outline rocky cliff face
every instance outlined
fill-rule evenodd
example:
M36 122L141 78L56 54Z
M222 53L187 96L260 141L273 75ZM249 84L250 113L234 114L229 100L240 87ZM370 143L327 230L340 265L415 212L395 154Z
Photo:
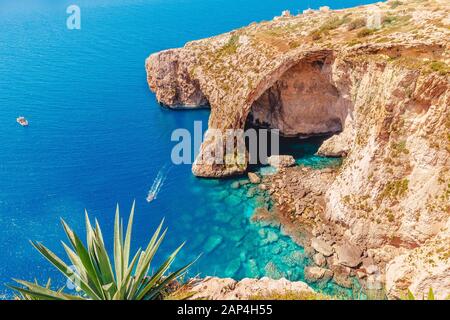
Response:
M415 293L419 297L427 292L432 287L437 299L448 299L450 296L449 290L450 268L449 258L450 230L450 219L447 224L435 237L429 239L421 246L408 251L389 262L386 269L386 287L390 296L401 297L407 289Z
M424 289L422 284L433 284L431 275L421 275L427 279L416 280L411 269L395 267L410 260L406 257L421 257L420 248L431 245L438 234L443 235L450 216L450 108L449 53L450 24L448 0L416 0L405 2L390 2L344 10L308 13L296 16L286 16L246 27L213 38L190 42L185 47L153 54L146 61L149 84L160 102L169 106L185 105L195 107L207 104L212 108L208 127L221 130L243 128L248 124L279 129L285 136L304 136L327 133L337 133L323 144L318 153L325 155L346 155L343 165L323 191L322 220L339 227L346 242L359 247L381 266L388 265L386 276L392 295L408 284L419 291ZM236 163L208 164L198 160L212 152L217 141L206 138L193 168L194 174L207 177L220 177L244 172L246 167ZM447 246L436 262L437 266L450 264ZM450 294L450 277L445 277L443 290ZM433 272L442 272L441 267L435 267ZM410 275L398 274L399 269Z
M149 57L146 63L148 78L148 82L150 89L156 92L157 98L160 103L167 105L173 108L193 108L205 106L209 103L200 89L198 81L190 76L189 71L189 67L192 58L185 52L178 50L167 50L156 55Z

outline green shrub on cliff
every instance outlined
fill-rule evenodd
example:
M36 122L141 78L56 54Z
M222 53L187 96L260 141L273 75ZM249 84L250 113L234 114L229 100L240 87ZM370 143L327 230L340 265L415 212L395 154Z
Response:
M218 54L221 55L226 55L224 56L235 54L238 48L239 35L235 34L231 35L227 43L219 50Z
M361 17L353 20L349 23L348 28L349 31L361 28L366 26L366 18Z
M401 180L396 180L388 182L380 196L382 198L383 198L387 197L391 199L395 199L399 198L403 196L407 193L409 186L409 180L407 179L403 179Z
M400 1L396 1L398 0L394 1L393 1L388 4L390 4L390 8L393 9L395 9L400 6L404 4Z
M392 157L396 158L403 154L407 155L408 153L409 155L409 151L406 146L406 142L405 140L401 140L403 141L395 142L391 143L392 153Z
M364 28L362 29L357 33L357 37L362 38L362 37L366 37L372 35L375 31L374 29Z
M159 247L165 236L167 229L161 233L163 222L158 227L144 251L139 248L130 261L130 252L132 228L134 213L134 203L129 218L125 238L123 232L123 222L120 217L118 207L115 215L114 233L113 264L108 255L99 224L96 220L93 228L86 212L87 248L73 230L62 220L64 230L70 243L71 248L63 242L63 247L73 267L71 267L47 248L38 242L32 242L33 246L59 271L74 284L79 294L68 294L61 290L55 291L50 288L50 282L45 286L21 280L15 280L19 285L9 285L8 287L19 293L18 298L29 300L147 300L160 299L174 280L183 275L192 264L187 265L172 273L167 273L176 256L184 244L178 247L158 269L155 273L149 276L150 265Z
M344 19L340 19L339 17L332 17L323 23L319 30L320 30L323 32L336 29L337 28L344 23Z
M347 14L340 18L336 16L331 17L326 20L319 28L313 31L310 35L311 36L313 40L318 40L324 35L328 35L330 31L336 29L342 25L346 23L350 22L349 14Z
M450 72L450 68L445 62L441 61L432 61L429 65L430 69L434 72L436 72L440 74L441 75L446 75Z

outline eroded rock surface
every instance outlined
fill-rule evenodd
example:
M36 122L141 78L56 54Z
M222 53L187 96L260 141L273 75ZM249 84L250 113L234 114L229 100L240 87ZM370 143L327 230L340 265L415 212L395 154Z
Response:
M333 272L333 280L341 286L351 288L354 284L351 278L356 276L363 287L376 293L377 298L383 298L383 288L386 287L388 296L392 298L403 297L408 288L419 297L427 294L430 287L442 297L447 297L450 292L449 275L450 253L448 244L450 240L447 225L439 229L436 236L432 236L423 243L412 246L407 243L401 243L398 239L393 242L389 235L399 237L400 233L394 233L395 227L399 222L386 220L384 228L360 229L358 247L349 240L354 234L350 232L351 226L337 224L327 218L326 193L338 171L319 170L297 167L283 169L275 175L264 177L263 182L274 199L276 216L265 208L265 214L258 214L258 220L266 220L275 225L277 220L282 224L284 231L305 248L305 252L320 269L327 268ZM380 245L373 239L385 238L384 242ZM326 256L326 265L319 255ZM308 280L312 281L316 277L311 274ZM375 216L377 212L375 207L372 211ZM299 237L300 233L306 237Z
M390 261L386 268L386 288L389 295L396 298L403 298L407 289L415 293L415 295L419 300L423 296L426 298L431 287L437 299L446 299L450 297L449 287L450 289L450 218L447 224L437 236L418 248L412 249Z
M449 71L450 55L449 2L442 0L418 0L394 5L389 2L336 11L307 12L301 15L280 17L273 21L255 24L215 37L187 43L183 48L166 51L152 55L146 62L149 84L160 102L172 106L183 104L198 106L208 102L211 108L209 129L244 129L248 124L280 129L282 134L290 136L303 136L337 132L320 147L319 154L333 156L346 156L342 166L332 172L295 168L281 168L277 174L259 185L260 189L268 190L274 199L283 228L298 242L302 242L297 229L333 243L335 252L337 246L349 243L362 249L361 262L348 258L339 261L336 253L327 258L343 272L334 274L337 280L348 286L341 274L355 272L344 269L362 263L360 276L370 258L384 276L389 265L390 292L404 291L406 283L419 292L427 285L438 286L442 295L450 293L450 286L441 277L449 263L442 260L449 255L436 254L436 267L427 268L428 275L416 275L406 262L424 260L420 250L425 251L445 226L450 215L450 89ZM237 154L221 164L210 164L202 159L215 157L216 144L223 143L208 135L192 168L195 175L206 177L220 177L246 173L246 166L236 162L244 156ZM373 9L380 13L382 25L377 29L369 29L361 23ZM392 270L403 270L397 274Z
M311 242L311 244L312 248L326 257L328 257L332 255L333 253L333 247L323 240L317 238L313 238Z
M198 81L189 75L189 65L194 58L189 56L187 52L176 50L167 50L156 54L152 54L146 61L146 69L148 73L147 79L150 89L156 92L157 101L173 108L192 108L206 106L208 103L207 99L200 89Z
M330 83L331 65L324 66L322 61L312 63L308 62L301 62L284 73L280 79L259 98L253 103L249 116L249 123L258 127L273 129L279 129L283 136L307 136L318 134L340 132L348 107L347 102L340 96L336 87Z
M258 279L254 279L246 278L240 281L238 281L228 278L207 277L207 278L200 280L192 286L192 292L195 293L191 298L192 299L225 300L246 300L255 297L262 297L276 293L286 294L287 292L292 293L314 293L314 290L305 283L300 281L292 282L283 278L275 280L265 277Z
M312 282L324 281L325 282L329 281L333 276L333 272L327 269L322 268L314 266L310 267L306 267L305 270L305 275L306 279Z
M391 126L392 116L408 111L415 118L430 123L431 119L425 119L417 114L432 112L434 108L440 109L445 106L448 68L448 2L425 0L410 5L405 3L393 9L388 2L342 10L321 11L302 15L282 17L273 21L255 24L215 37L187 43L183 48L167 50L151 55L146 62L149 85L161 103L171 106L185 105L193 107L208 103L211 107L209 129L243 129L248 122L278 129L287 136L343 132L326 145L319 151L324 154L341 155L355 149L355 143L381 148L380 142L388 137L381 127ZM210 165L198 159L208 156L216 141L210 136L204 142L192 170L196 175L210 177L226 176L245 172L245 167L228 162L218 165ZM384 21L380 29L369 30L357 22L366 18L371 10L378 10Z
M249 172L248 175L248 177L251 183L255 184L259 184L261 182L261 178L258 175L258 174L251 172Z
M349 267L354 268L358 266L359 266L362 261L362 251L359 247L349 244L343 244L336 247L336 251L337 263Z

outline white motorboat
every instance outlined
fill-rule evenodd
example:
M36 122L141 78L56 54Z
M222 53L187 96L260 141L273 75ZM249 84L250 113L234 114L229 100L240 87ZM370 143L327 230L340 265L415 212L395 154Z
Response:
M29 122L24 118L26 117L21 116L16 119L17 123L18 123L22 126L28 126L29 124Z

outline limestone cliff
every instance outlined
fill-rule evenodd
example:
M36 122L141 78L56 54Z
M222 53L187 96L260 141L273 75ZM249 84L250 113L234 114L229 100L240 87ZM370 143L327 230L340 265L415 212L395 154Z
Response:
M450 218L450 79L449 74L450 4L444 0L415 0L401 2L395 1L337 11L311 11L295 16L285 16L266 22L251 25L216 37L187 43L184 47L153 54L146 61L149 85L161 103L176 107L183 105L195 107L207 104L212 108L208 127L222 130L241 128L250 125L279 129L285 136L305 136L329 133L337 133L322 145L318 153L331 156L346 155L344 163L324 192L323 218L329 223L342 227L345 240L369 253L379 264L392 266L399 262L388 262L400 254L415 256L411 251L428 243L443 231ZM246 167L232 162L211 165L196 161L193 166L194 175L209 177L220 177L244 172ZM210 153L217 141L205 139L198 158ZM388 276L393 293L402 276ZM450 263L447 244L447 254L439 255L447 267ZM450 291L450 280L447 276L445 290ZM410 279L413 288L422 288Z
M450 240L450 220L448 220L446 227L433 238L425 242L424 245L408 251L389 262L386 269L386 285L389 295L397 297L401 297L407 289L415 293L419 298L426 295L431 287L434 291L437 299L446 299L450 298L449 288L450 284L450 267L449 258L450 254L449 250Z
M188 285L189 291L193 294L189 299L198 300L242 300L272 298L278 295L293 296L299 299L326 299L327 297L316 293L305 283L300 281L292 282L283 278L276 280L265 277L260 279L254 279L246 278L239 281L228 278L208 277L204 279L194 279Z

